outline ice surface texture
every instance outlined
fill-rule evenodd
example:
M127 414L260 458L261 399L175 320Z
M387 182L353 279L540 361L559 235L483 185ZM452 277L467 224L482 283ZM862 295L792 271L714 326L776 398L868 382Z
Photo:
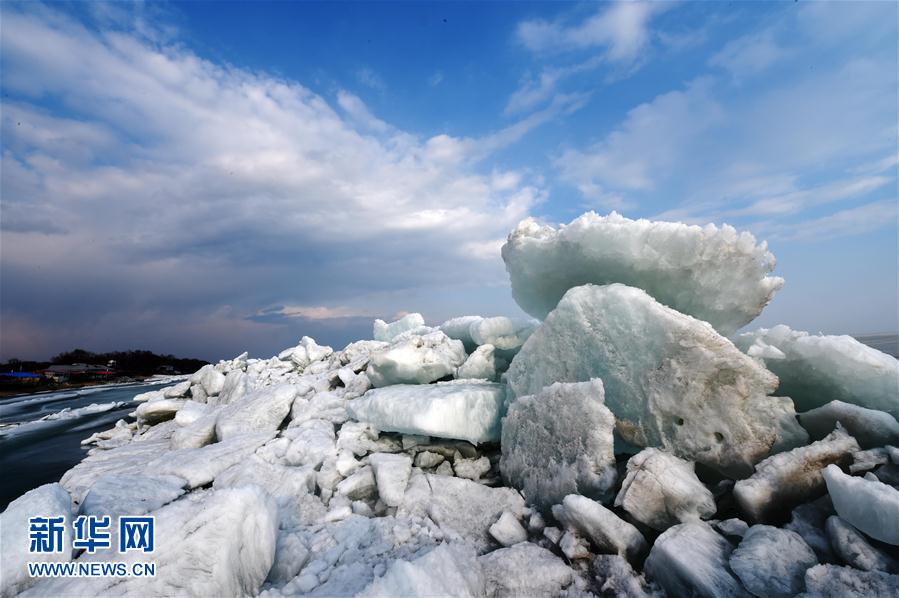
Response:
M794 507L801 502L815 498L824 492L825 483L821 473L822 468L833 463L848 464L854 451L859 450L857 442L839 427L824 439L768 458L759 463L753 476L735 483L733 494L741 509L754 521L765 521L780 511Z
M615 506L623 507L634 519L657 530L662 531L676 524L712 517L717 510L713 495L698 479L694 470L694 464L654 448L647 448L630 458L627 464L627 473L615 502Z
M643 290L619 284L602 286L587 285L570 289L517 355L506 374L510 389L515 396L533 395L554 382L578 382L600 377L605 387L606 405L617 417L617 433L632 446L660 446L681 457L703 463L726 473L749 475L753 464L774 449L781 450L802 444L809 438L796 421L792 403L788 398L767 397L777 387L777 378L707 324L658 303Z
M829 465L822 471L836 511L841 518L870 537L899 547L899 490L892 486L877 481L845 475L836 465Z
M780 378L779 394L792 398L799 412L820 407L832 400L836 400L886 412L899 420L899 360L868 346L849 336L811 335L805 332L795 331L782 324L769 329L761 329L739 335L734 339L737 346L752 356L762 359L767 367Z
M427 385L397 385L371 390L362 397L351 401L348 409L354 419L372 424L376 429L465 440L475 444L499 440L501 411L505 394L504 385L465 380Z
M620 283L644 289L663 304L710 323L723 334L730 334L754 319L782 286L783 278L767 276L776 263L765 242L757 245L753 236L746 232L739 233L730 226L691 226L680 223L631 220L614 213L604 216L589 212L558 228L540 225L531 218L521 222L511 234L502 249L502 255L511 278L513 296L524 311L541 319L553 309L568 289L588 283L599 284Z
M2 553L2 572L0 572L0 597L5 598L14 596L36 583L39 579L30 577L27 567L27 562L61 562L70 561L72 557L72 503L68 493L58 482L41 486L28 492L12 502L0 516L0 553ZM36 516L49 517L64 517L63 550L57 553L29 554L29 519Z
M819 563L815 554L798 533L765 525L756 525L749 528L739 545L730 556L729 563L731 568L751 593L762 598L772 597L787 598L796 595L803 590L805 570Z
M502 425L502 455L500 467L504 477L511 486L520 488L528 502L544 508L560 502L566 495L575 493L598 499L606 498L617 478L613 445L614 416L604 404L603 382L595 380L577 383L557 383L545 388L533 396L521 397L511 405Z

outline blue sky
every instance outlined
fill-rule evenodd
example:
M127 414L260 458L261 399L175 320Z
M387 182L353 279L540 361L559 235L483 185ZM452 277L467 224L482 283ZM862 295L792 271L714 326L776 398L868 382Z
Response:
M371 319L420 310L431 323L469 313L518 315L498 249L519 219L567 222L586 210L697 223L728 223L768 241L787 284L752 327L783 323L813 332L860 333L899 330L897 264L897 7L896 3L249 3L51 4L1 3L2 199L0 210L0 357L40 358L77 346L95 350L144 348L215 359L242 352L268 356L306 334L336 345L370 334Z

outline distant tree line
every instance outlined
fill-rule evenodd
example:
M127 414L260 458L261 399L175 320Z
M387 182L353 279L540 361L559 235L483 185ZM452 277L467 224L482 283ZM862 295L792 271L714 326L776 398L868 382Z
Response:
M27 361L15 359L11 359L4 364L0 365L0 371L33 371L42 370L52 365L68 365L78 363L98 365L106 365L111 361L115 362L114 369L131 375L153 375L168 366L182 373L192 373L208 363L204 360L188 358L179 358L169 354L160 355L146 350L118 351L103 353L95 353L80 348L54 355L49 362Z

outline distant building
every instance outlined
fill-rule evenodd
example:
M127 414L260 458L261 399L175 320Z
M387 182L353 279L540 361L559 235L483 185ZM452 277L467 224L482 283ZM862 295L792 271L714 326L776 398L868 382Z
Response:
M65 382L71 380L100 380L114 377L119 374L108 366L78 363L69 365L54 365L49 367L42 372L45 376L57 382Z

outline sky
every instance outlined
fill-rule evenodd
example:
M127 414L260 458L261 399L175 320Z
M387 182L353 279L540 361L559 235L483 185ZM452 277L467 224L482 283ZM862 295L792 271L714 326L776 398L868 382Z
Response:
M726 222L767 242L787 283L750 328L786 323L793 328L832 334L894 332L899 328L897 141L897 6L896 2L412 3L20 3L0 2L0 358L39 359L76 347L99 351L139 348L213 360L242 353L268 357L307 335L336 347L371 335L371 321L418 311L432 324L460 314L523 315L513 301L499 249L508 233L523 218L564 224L586 211L700 224Z

